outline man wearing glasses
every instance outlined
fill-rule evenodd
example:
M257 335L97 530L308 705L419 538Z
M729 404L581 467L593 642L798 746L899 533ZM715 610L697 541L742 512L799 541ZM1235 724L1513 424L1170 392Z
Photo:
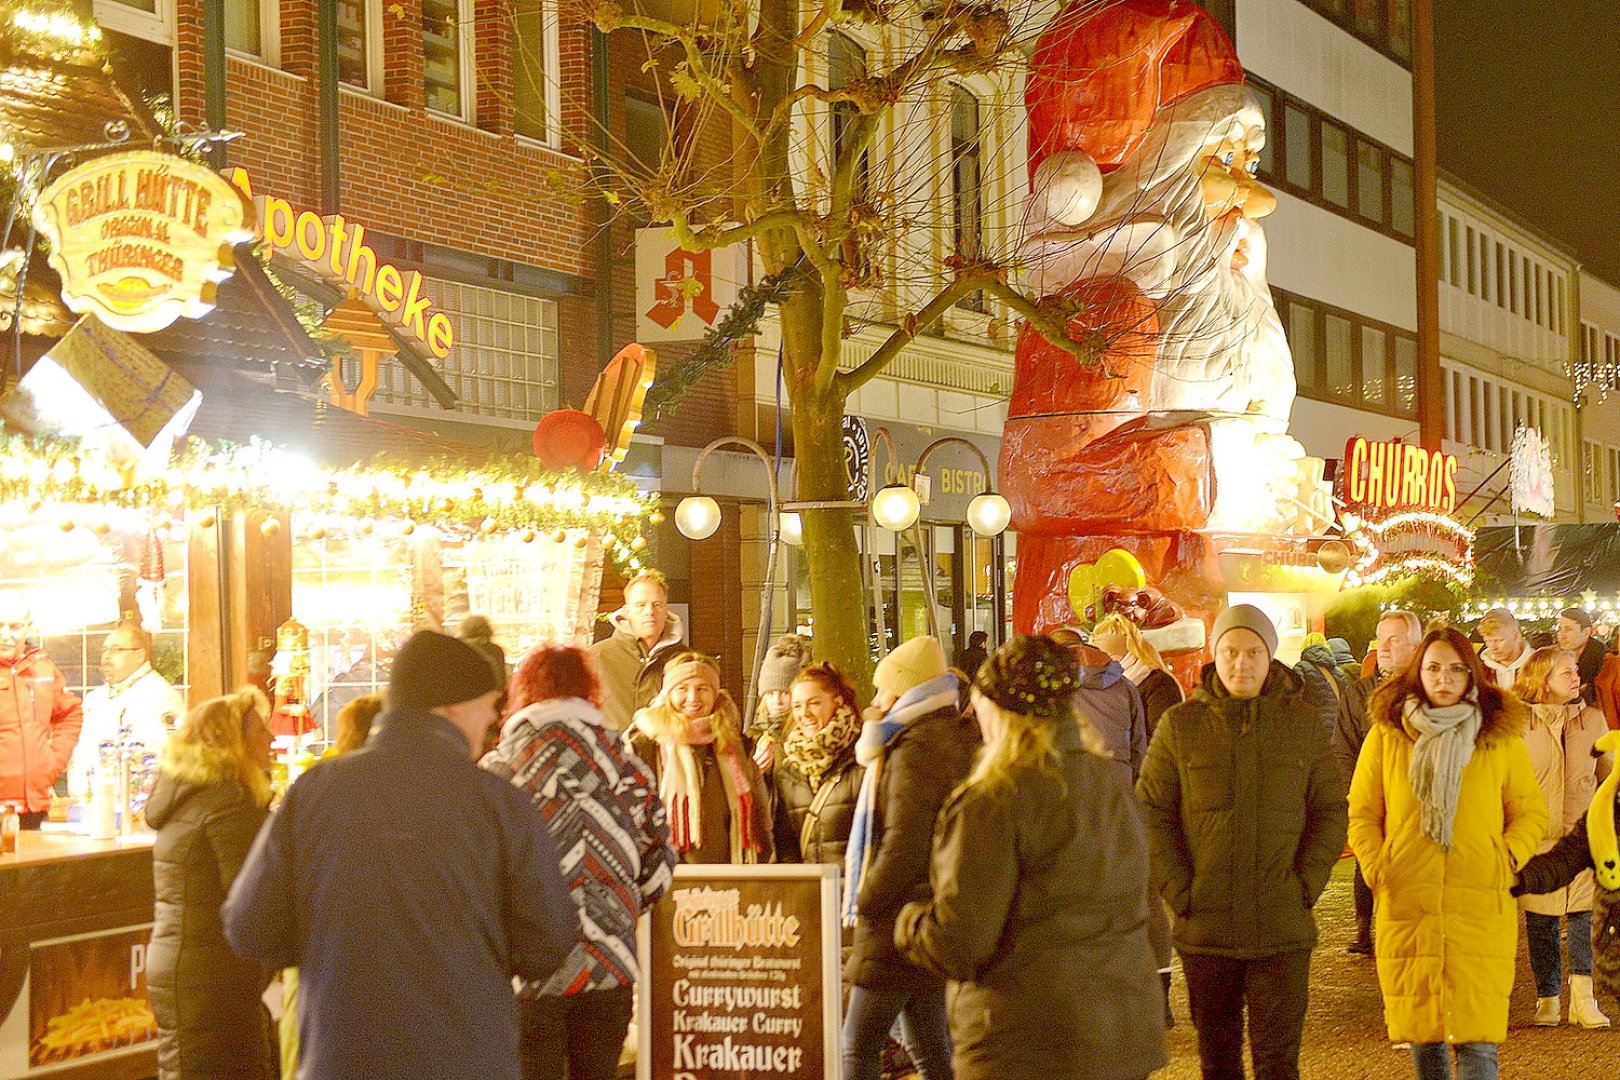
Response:
M102 743L135 744L134 753L160 753L170 731L186 710L182 696L150 664L152 648L150 635L135 622L126 621L107 634L102 643L100 663L104 685L86 692L83 705L84 723L68 772L69 793L79 799L89 798L95 770L100 763Z
M0 593L0 806L16 804L24 829L37 829L49 810L52 786L69 763L81 730L82 714L80 699L69 691L63 674L41 649L30 644L33 627L27 604L16 593Z

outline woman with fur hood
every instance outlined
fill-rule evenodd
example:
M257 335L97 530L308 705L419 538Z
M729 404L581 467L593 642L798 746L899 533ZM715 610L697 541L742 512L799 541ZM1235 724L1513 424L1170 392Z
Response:
M159 1029L158 1080L266 1080L271 1074L269 1016L260 999L269 976L258 964L237 957L224 938L220 908L267 815L272 734L266 724L270 704L256 687L246 687L232 695L211 699L190 712L164 747L157 784L146 808L147 821L157 832L154 848L155 919L147 955L147 988Z
M1537 648L1526 663L1512 689L1529 707L1530 718L1525 737L1533 768L1546 800L1551 823L1539 851L1549 851L1584 815L1600 779L1609 772L1607 757L1593 748L1608 729L1600 711L1581 700L1582 682L1575 655L1557 647ZM1592 876L1582 873L1567 887L1545 896L1521 896L1519 906L1524 911L1530 963L1537 989L1536 1026L1559 1026L1566 937L1570 993L1570 1022L1585 1028L1610 1027L1610 1019L1602 1013L1592 994Z
M1451 1078L1453 1054L1461 1079L1492 1080L1497 1076L1497 1046L1505 1040L1517 945L1517 909L1509 900L1514 870L1528 862L1541 842L1549 818L1523 736L1527 712L1517 698L1488 682L1478 656L1461 633L1448 627L1426 633L1411 664L1378 690L1368 705L1373 724L1359 755L1349 798L1349 841L1376 900L1375 948L1390 1040L1410 1042L1418 1080Z
M773 852L769 793L745 744L739 711L730 695L722 688L717 662L702 653L687 651L672 658L663 669L663 687L650 705L636 713L630 732L631 746L655 779L667 814L672 843L684 863L735 864L770 862Z

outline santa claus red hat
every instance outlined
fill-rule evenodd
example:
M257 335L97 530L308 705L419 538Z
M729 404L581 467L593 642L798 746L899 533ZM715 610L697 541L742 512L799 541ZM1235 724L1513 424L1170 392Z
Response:
M1085 153L1105 174L1129 158L1144 140L1158 111L1213 86L1243 84L1244 74L1228 36L1208 14L1189 0L1116 0L1099 9L1095 0L1074 0L1054 19L1039 39L1032 57L1025 98L1029 121L1029 165L1031 176L1046 156L1064 151Z

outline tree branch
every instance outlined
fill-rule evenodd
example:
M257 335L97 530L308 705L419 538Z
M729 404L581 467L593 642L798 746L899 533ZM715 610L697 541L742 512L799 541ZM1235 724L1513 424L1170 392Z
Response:
M1075 341L1068 335L1066 319L1041 306L1023 293L1013 288L1000 279L992 279L983 285L987 291L1029 322L1053 346L1069 353L1083 364L1096 366L1100 361L1094 346Z
M797 229L800 215L795 211L775 211L761 216L750 222L721 229L705 228L693 229L684 213L677 214L672 220L672 231L682 248L694 253L726 247L754 239L764 232L775 229Z
M900 324L869 358L850 371L834 375L834 387L843 397L863 386L879 373L912 341L934 325L948 310L975 289L986 287L996 278L990 274L960 275L931 299L920 311L903 316ZM835 370L837 361L834 357L833 363ZM823 364L828 362L824 355Z
M679 42L685 54L687 69L704 93L736 120L753 139L763 143L763 136L754 119L734 97L731 88L717 78L711 70L691 28L646 15L627 13L613 4L601 4L593 12L593 19L604 34L619 29L633 30Z

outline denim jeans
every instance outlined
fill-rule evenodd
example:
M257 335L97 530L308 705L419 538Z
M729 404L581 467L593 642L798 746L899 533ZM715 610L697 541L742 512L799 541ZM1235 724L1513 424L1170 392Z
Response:
M880 1080L882 1073L881 1056L888 1035L898 1017L900 1041L923 1080L953 1080L950 1042L943 989L920 993L853 986L850 993L843 1034L844 1080Z
M1181 954L1192 1016L1197 1031L1202 1080L1245 1080L1242 1055L1246 1011L1249 1047L1255 1080L1299 1080L1298 1060L1308 999L1310 950L1298 950L1249 960L1188 953Z
M613 1080L632 1013L633 987L621 987L563 996L541 996L519 1002L521 1076L528 1080Z
M1358 860L1354 863L1353 882L1353 894L1358 937L1363 938L1370 937L1374 912L1374 897L1362 874Z
M1538 997L1560 996L1562 983L1563 951L1560 940L1560 917L1527 912L1525 918L1529 959L1536 984ZM1592 959L1591 911L1568 913L1563 917L1567 939L1568 969L1570 975L1592 975Z
M1448 1044L1442 1043L1414 1043L1411 1048L1417 1080L1453 1080L1451 1053L1456 1055L1455 1080L1498 1080L1497 1044L1481 1042L1453 1044L1448 1054Z

